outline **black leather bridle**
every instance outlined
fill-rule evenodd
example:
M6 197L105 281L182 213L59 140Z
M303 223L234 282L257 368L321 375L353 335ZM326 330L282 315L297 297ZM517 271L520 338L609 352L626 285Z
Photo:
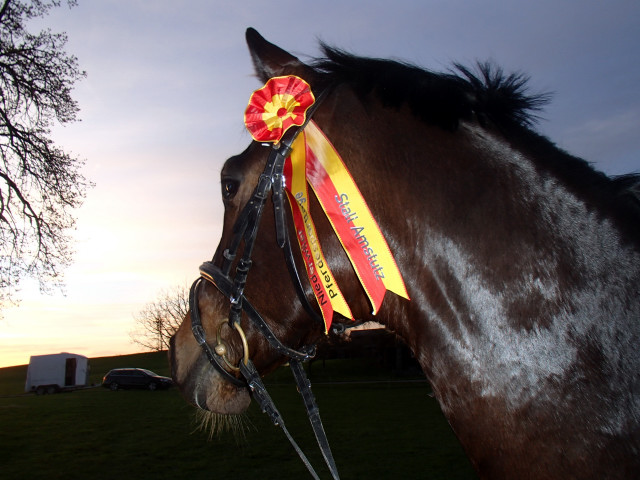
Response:
M245 335L239 324L243 311L251 323L277 352L287 357L299 390L302 396L317 440L326 463L334 479L340 479L320 418L317 406L301 362L308 360L315 355L315 345L309 345L296 350L282 344L260 314L244 296L244 288L252 262L251 257L263 211L269 192L271 192L274 209L277 245L283 250L286 264L298 296L306 312L322 326L323 321L310 304L305 294L295 262L288 234L284 201L285 194L284 190L283 171L286 158L290 155L293 142L304 129L330 89L326 88L307 112L305 122L297 128L288 130L281 141L273 146L269 154L265 168L261 175L250 199L244 207L234 226L232 239L223 253L222 266L218 267L211 260L200 265L200 276L193 284L190 290L189 301L193 334L209 361L224 379L239 387L248 387L263 411L269 415L274 424L281 427L314 478L319 478L308 460L289 433L281 416L270 397L250 357ZM243 343L244 355L236 367L226 358L227 348L221 338L221 330L225 322L219 326L216 337L217 342L213 350L207 341L198 305L199 292L203 281L211 282L230 302L228 325L239 334ZM231 269L236 259L235 276L230 276ZM243 378L239 378L228 370L240 372ZM237 259L238 251L242 243L242 256Z

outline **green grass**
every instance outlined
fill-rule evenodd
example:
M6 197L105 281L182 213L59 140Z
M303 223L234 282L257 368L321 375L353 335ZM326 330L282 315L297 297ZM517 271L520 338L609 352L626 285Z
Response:
M168 391L110 391L101 387L55 395L21 395L27 367L10 367L0 373L0 420L0 474L3 479L41 478L54 479L116 478L157 479L171 478L208 479L302 479L310 476L281 431L252 405L245 418L251 426L244 440L238 442L230 434L209 440L208 433L198 430L193 408L187 405L174 388ZM322 366L320 362L311 366L313 388L342 479L394 479L399 478L464 479L475 478L469 463L442 415L426 383L391 383L391 372L377 371L366 362L334 361ZM301 402L287 369L283 369L268 378L268 388L288 427L323 478L331 477L323 464ZM169 374L164 353L91 359L91 382L98 383L110 368L129 366L148 368L160 374ZM365 378L381 383L335 383Z

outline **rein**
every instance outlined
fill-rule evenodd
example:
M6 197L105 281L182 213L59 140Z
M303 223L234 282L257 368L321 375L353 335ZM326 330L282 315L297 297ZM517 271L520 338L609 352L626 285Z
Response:
M200 276L192 285L189 296L189 302L193 335L209 361L224 379L239 387L248 387L263 412L267 414L276 426L280 426L309 471L315 479L319 478L309 461L286 428L283 419L268 393L250 357L245 335L240 325L241 316L243 311L253 325L277 352L287 357L299 391L302 396L311 425L326 463L334 479L339 480L337 469L320 417L311 386L301 363L314 357L316 349L314 344L295 350L282 344L260 314L243 295L248 273L252 264L251 257L266 199L271 191L274 209L277 244L283 251L287 267L297 294L307 314L322 325L323 320L315 311L307 299L295 262L289 238L285 216L283 171L286 158L290 155L293 142L304 129L330 89L325 89L309 109L304 123L297 128L289 130L281 141L273 146L264 169L250 199L244 207L233 228L233 236L223 255L222 268L209 261L200 265ZM243 357L235 367L227 358L227 348L221 338L221 330L225 322L218 326L215 346L213 350L207 342L198 304L199 293L203 280L212 283L230 302L228 326L237 332L243 343ZM237 262L233 279L229 273L243 243L242 255ZM240 372L243 379L236 377L232 372Z

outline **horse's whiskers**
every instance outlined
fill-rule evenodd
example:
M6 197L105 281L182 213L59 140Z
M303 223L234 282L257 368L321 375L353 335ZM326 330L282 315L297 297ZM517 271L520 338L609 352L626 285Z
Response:
M215 437L221 438L223 434L231 432L237 444L248 442L247 441L246 435L250 428L255 428L245 414L230 415L228 414L220 414L200 409L197 409L195 414L197 425L196 429L207 433L210 441Z

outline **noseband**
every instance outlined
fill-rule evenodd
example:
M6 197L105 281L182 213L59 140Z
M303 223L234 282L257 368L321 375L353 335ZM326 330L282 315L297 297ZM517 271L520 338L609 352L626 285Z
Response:
M223 253L222 266L218 267L211 260L200 265L200 276L192 285L189 296L189 302L193 335L209 361L224 379L239 387L249 387L253 397L276 425L281 427L314 478L319 478L306 457L288 432L281 416L270 397L251 359L246 337L240 323L243 311L251 323L265 338L273 349L288 359L299 390L302 396L316 437L325 460L334 478L339 479L337 469L325 434L309 381L301 364L315 355L315 345L305 346L298 350L285 346L275 335L260 313L254 308L244 295L245 284L252 262L251 257L266 200L270 191L274 208L277 244L283 250L285 261L298 297L307 314L322 325L323 321L308 301L297 270L289 238L285 216L283 170L286 158L290 155L293 142L303 130L329 91L325 89L307 112L306 119L302 125L285 133L283 139L272 147L267 162L250 199L244 207L233 228L233 237ZM218 327L216 333L216 343L213 350L207 342L198 303L199 294L204 280L212 283L230 302L228 326L239 334L243 347L243 356L236 367L227 357L228 349L222 338L223 321ZM242 254L236 264L234 277L230 277L231 267L236 260L241 243L243 245ZM243 378L238 378L234 372L240 372Z

